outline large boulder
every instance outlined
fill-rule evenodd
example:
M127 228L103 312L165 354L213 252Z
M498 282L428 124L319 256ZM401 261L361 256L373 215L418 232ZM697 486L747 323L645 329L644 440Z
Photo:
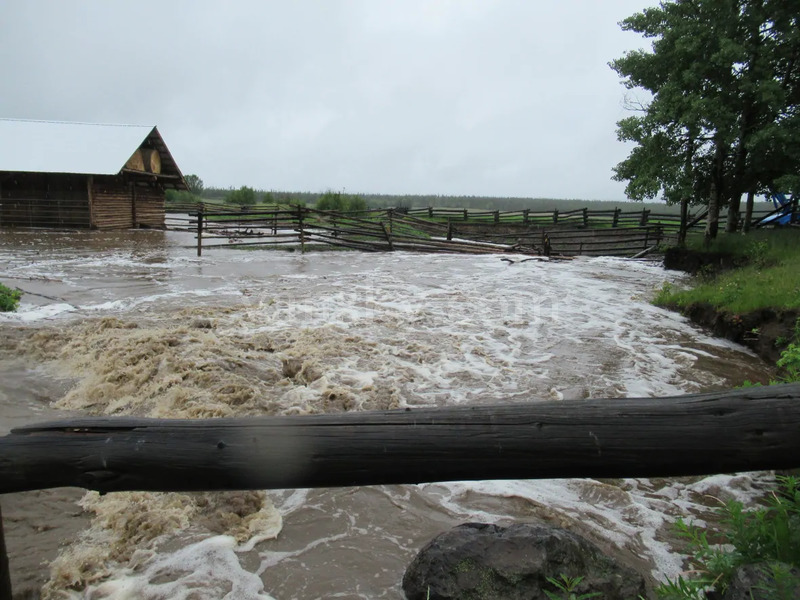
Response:
M742 565L736 570L729 586L721 600L773 600L785 598L800 598L800 569L781 563L761 563Z
M590 592L599 592L604 600L630 600L646 595L644 578L632 569L619 564L590 542L567 530L543 525L521 524L505 527L489 524L468 523L457 527L437 537L421 550L408 568L403 579L403 588L408 600L548 600L545 590L553 592L558 591L546 578L584 577L575 591L578 595Z

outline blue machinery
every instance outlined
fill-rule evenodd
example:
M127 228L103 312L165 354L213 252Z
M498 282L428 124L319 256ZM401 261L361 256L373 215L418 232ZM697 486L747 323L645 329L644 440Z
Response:
M797 193L789 197L782 193L774 193L767 197L772 200L775 210L771 213L759 221L757 225L759 227L767 225L788 225L792 223L794 219L798 217L797 212Z

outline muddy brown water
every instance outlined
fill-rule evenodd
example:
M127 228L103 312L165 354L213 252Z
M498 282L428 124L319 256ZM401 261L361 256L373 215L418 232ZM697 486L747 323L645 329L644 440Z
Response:
M4 529L15 597L36 597L49 576L49 563L55 559L62 544L74 538L89 525L89 518L76 503L85 494L80 488L36 491L0 496ZM10 358L0 362L0 435L5 435L14 427L37 421L55 419L69 416L70 412L55 410L49 405L65 393L66 387L42 377L23 360Z
M305 254L225 249L196 258L190 236L171 232L57 232L0 230L0 281L27 291L18 314L0 316L4 348L0 356L0 435L16 425L72 414L127 414L172 417L296 414L388 408L626 396L652 397L720 388L769 377L769 367L743 348L712 338L677 315L651 306L648 299L665 280L680 286L683 277L652 263L599 258L560 263L503 263L498 256L439 256L330 252ZM670 524L679 516L708 521L720 497L753 501L771 481L770 474L741 474L687 479L498 481L222 494L112 494L102 497L68 489L1 497L15 586L36 588L53 572L44 592L47 597L102 598L363 598L403 598L399 580L414 554L434 535L461 522L543 521L573 528L655 579L679 572L683 561Z

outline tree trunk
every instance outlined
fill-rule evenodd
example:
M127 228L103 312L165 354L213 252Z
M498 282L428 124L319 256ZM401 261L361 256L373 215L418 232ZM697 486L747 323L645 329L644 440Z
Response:
M720 207L720 195L716 185L714 185L709 200L708 211L704 242L708 247L713 239L715 239L718 233L718 227Z
M727 217L726 227L725 231L728 233L733 233L737 231L740 218L740 210L741 196L738 194L734 194L730 201Z
M693 160L695 152L696 132L693 127L689 127L687 135L687 140L683 174L684 178L684 185L688 185L690 191L693 180ZM681 219L678 239L678 243L681 247L685 246L689 226L688 222L689 204L692 195L688 193L681 198ZM687 180L690 183L686 184Z
M678 238L678 243L681 247L685 246L688 226L688 211L689 199L684 197L681 201L681 216L679 233Z
M748 233L750 229L752 221L752 217L754 206L754 200L755 194L752 190L747 193L746 208L745 217L743 227L743 233Z
M800 383L662 398L602 399L482 406L470 406L304 416L193 420L167 420L112 417L79 419L19 428L0 438L0 494L73 485L105 492L130 490L173 491L309 488L492 479L664 477L800 467Z
M715 150L714 163L712 173L712 185L711 194L709 200L709 205L705 235L705 245L710 245L711 241L717 237L719 222L719 216L724 195L725 158L727 153L727 147L721 140L715 139Z

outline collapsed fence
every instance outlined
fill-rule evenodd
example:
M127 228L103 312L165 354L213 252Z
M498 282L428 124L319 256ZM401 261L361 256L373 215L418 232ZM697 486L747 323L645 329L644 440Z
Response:
M800 383L661 398L624 398L410 409L376 412L228 419L173 420L120 417L79 418L18 428L0 439L0 494L73 485L99 491L197 491L334 487L493 479L664 477L796 468L800 455ZM0 600L11 599L11 590L0 520Z
M188 213L171 215L168 224L169 229L190 231L196 234L198 256L206 248L235 247L298 247L303 252L310 248L328 246L372 252L401 250L418 252L481 253L514 252L528 254L570 257L580 255L634 256L648 251L671 235L671 224L659 222L648 211L632 214L619 211L572 211L565 213L534 213L530 211L507 213L484 211L457 211L459 218L453 218L452 211L382 209L349 213L316 210L303 207L275 208L267 210L229 209L200 205Z

